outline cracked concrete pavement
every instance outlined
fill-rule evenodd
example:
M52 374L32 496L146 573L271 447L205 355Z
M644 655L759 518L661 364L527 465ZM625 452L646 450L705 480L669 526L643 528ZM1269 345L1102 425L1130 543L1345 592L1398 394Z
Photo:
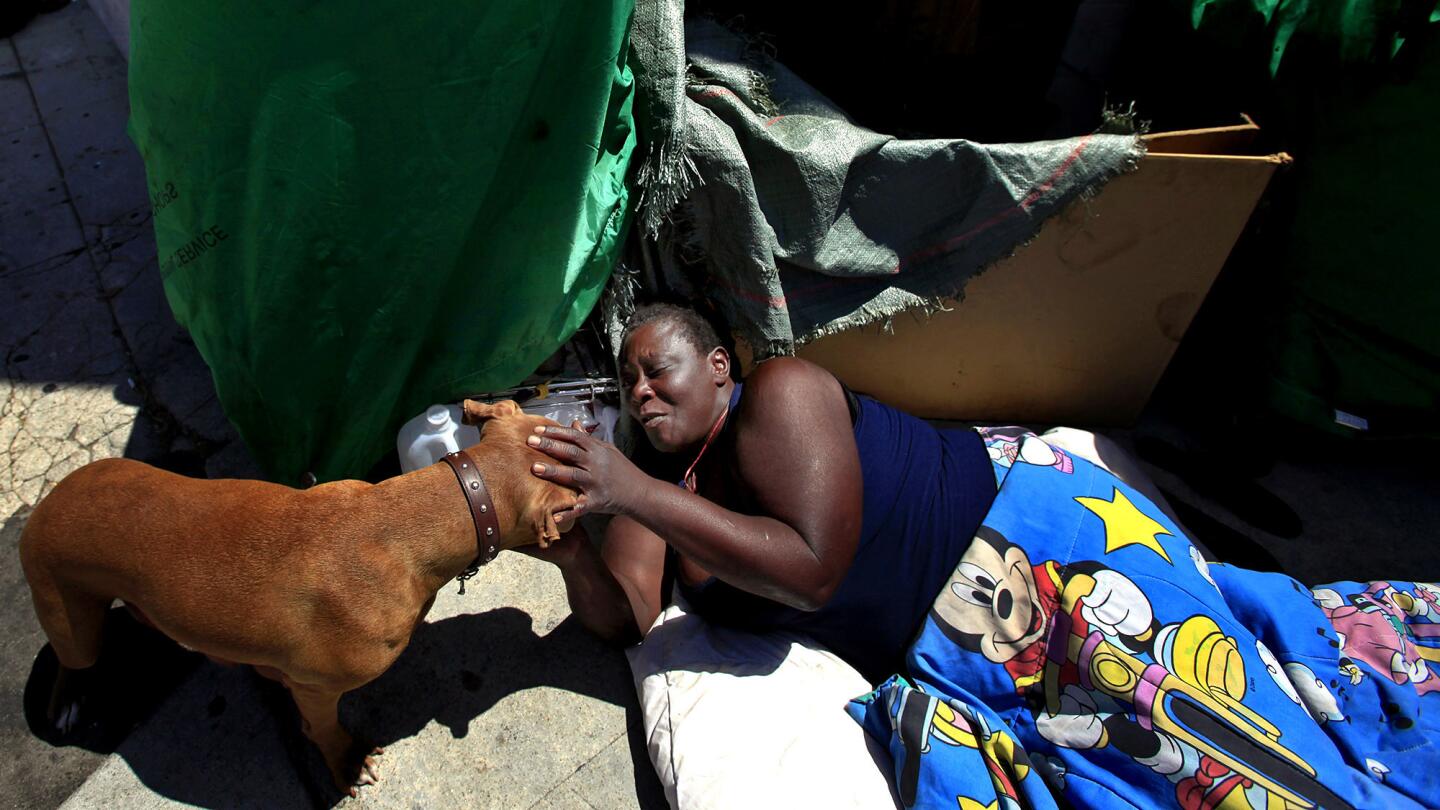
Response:
M0 515L33 505L48 487L82 464L106 456L154 457L172 451L217 450L236 441L214 395L203 361L170 315L154 269L155 252L142 162L123 130L128 112L124 60L86 6L74 6L39 19L0 48L0 101L5 107L0 130L0 272L5 288L5 317L0 324L5 373L0 383ZM254 474L254 466L241 454L231 453L226 474ZM140 432L133 429L145 410Z
M15 545L30 509L66 474L99 457L128 456L201 477L261 477L258 468L220 409L207 367L168 309L158 271L143 164L124 130L128 114L125 60L90 7L77 2L0 41L0 436L0 609L8 629L0 643L0 807L310 806L319 795L319 767L300 736L289 700L243 669L203 663L109 755L46 745L30 733L20 700L42 644ZM623 655L596 642L569 619L562 583L552 567L519 555L505 555L473 581L464 598L447 587L396 668L342 701L342 715L358 734L386 744L381 784L342 804L410 808L445 803L477 807L664 807L664 797L645 756L633 688Z

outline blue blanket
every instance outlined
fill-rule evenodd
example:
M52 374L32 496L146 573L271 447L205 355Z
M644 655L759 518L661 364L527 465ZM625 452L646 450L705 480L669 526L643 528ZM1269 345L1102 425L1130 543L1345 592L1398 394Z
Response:
M1146 498L1101 468L1019 432L993 431L987 437L1000 491L984 523L940 595L907 657L913 681L896 676L850 704L849 711L892 755L899 794L904 806L972 810L1035 807L1334 808L1440 806L1440 696L1440 612L1440 586L1411 582L1340 582L1311 590L1288 577L1207 563L1175 525Z

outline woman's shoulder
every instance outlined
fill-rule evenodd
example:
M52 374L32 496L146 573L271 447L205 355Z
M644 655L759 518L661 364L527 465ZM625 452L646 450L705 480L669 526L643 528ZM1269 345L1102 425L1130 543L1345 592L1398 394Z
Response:
M840 391L838 381L830 372L812 362L796 357L776 357L758 364L745 379L745 396L782 397L800 392L812 392L818 389Z
M740 408L741 421L752 423L810 423L819 415L833 411L844 416L848 424L848 413L843 390L835 377L820 366L803 359L792 357L777 357L759 364L745 379Z
M747 378L739 406L739 417L732 443L736 475L765 513L814 525L828 525L833 517L817 517L817 510L840 515L843 505L836 501L859 494L861 480L854 434L844 392L838 381L823 368L796 358L775 358L757 366ZM818 479L811 473L824 469L827 474Z

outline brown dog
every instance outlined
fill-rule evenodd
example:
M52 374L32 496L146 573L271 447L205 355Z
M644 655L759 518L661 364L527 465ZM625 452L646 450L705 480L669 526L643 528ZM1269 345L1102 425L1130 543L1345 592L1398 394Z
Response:
M64 705L67 676L96 664L104 618L113 600L120 599L176 642L218 659L251 665L288 686L303 719L305 735L319 747L339 789L355 794L355 785L377 781L374 753L352 751L353 740L337 720L339 696L375 679L395 662L442 587L477 559L477 526L455 470L444 462L373 485L352 479L299 490L261 481L188 479L133 460L107 458L70 474L35 508L21 536L20 555L39 621L62 666L50 706L50 720L64 726L74 708ZM490 405L466 400L465 422L485 422L481 442L467 450L491 495L501 550L538 542L543 546L560 537L554 514L574 504L575 493L529 474L532 461L549 459L524 444L536 425L550 421L524 414L513 401Z

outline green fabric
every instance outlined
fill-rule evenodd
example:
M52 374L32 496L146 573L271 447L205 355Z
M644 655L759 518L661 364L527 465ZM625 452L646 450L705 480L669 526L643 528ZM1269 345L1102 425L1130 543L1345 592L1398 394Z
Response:
M1399 51L1405 40L1405 31L1428 15L1428 22L1440 21L1440 4L1432 0L1170 0L1176 4L1188 4L1191 23L1195 29L1231 42L1247 41L1255 31L1263 31L1271 42L1269 65L1271 75L1276 75L1293 39L1298 36L1311 40L1318 48L1335 56L1344 64L1389 60Z
M1271 347L1270 405L1277 411L1315 427L1349 436L1440 435L1440 319L1435 316L1440 287L1431 235L1435 227L1435 189L1440 186L1440 163L1430 158L1440 137L1440 35L1430 35L1417 45L1416 64L1403 81L1374 82L1363 76L1343 76L1327 82L1324 93L1286 93L1292 107L1286 118L1304 126L1308 140L1294 167L1294 209L1280 269L1287 289L1274 303L1276 328ZM1371 427L1364 435L1335 424L1335 409L1365 418Z
M224 411L272 478L292 484L310 470L322 481L364 475L393 444L397 426L429 404L514 385L557 349L580 325L603 290L628 224L626 173L634 142L631 74L626 62L631 1L452 2L281 0L134 0L132 7L131 134L146 161L162 275L170 304L210 366Z

